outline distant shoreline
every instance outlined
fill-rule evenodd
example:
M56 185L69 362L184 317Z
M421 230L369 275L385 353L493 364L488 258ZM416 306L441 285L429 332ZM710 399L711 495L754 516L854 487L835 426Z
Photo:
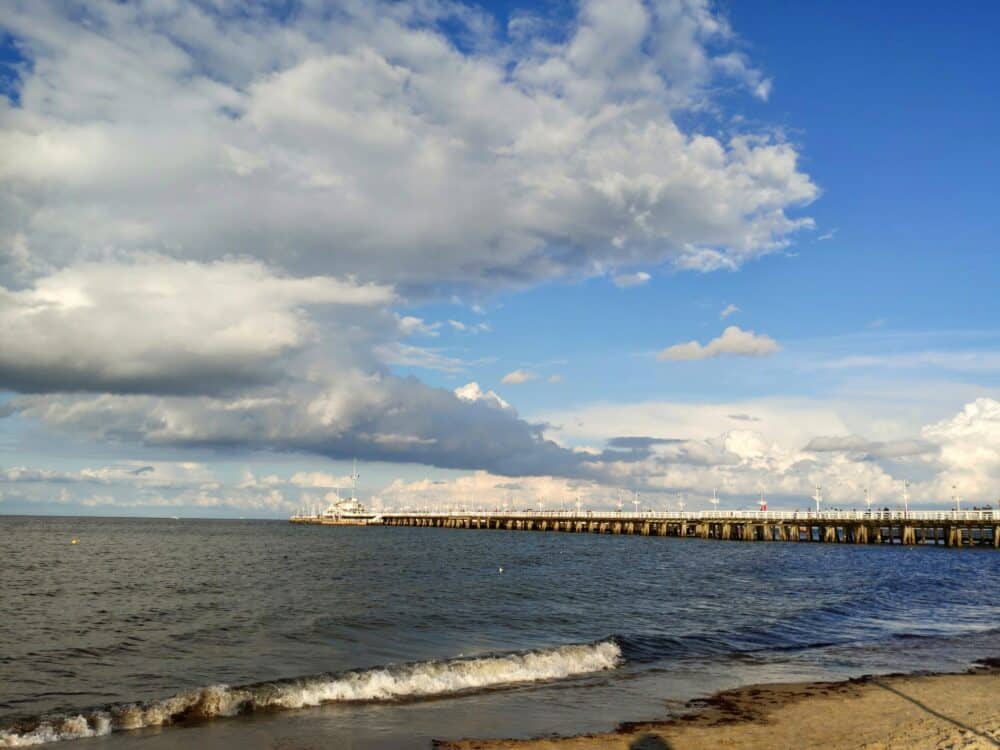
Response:
M621 724L615 731L600 734L520 740L500 739L437 740L433 746L439 750L694 750L714 750L721 747L761 750L783 747L882 750L918 750L947 747L968 750L991 750L1000 746L1000 659L984 659L966 673L866 676L844 681L762 684L745 686L689 702L685 714L668 720Z

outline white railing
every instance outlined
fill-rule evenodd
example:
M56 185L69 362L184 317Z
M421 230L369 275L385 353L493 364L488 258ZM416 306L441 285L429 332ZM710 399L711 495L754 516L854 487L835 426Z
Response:
M436 517L479 519L488 518L525 519L609 520L712 521L757 521L762 522L819 521L1000 521L1000 510L927 511L875 510L800 511L757 511L735 510L707 511L641 511L571 510L469 510L421 509L383 511L379 514L382 518L407 517Z

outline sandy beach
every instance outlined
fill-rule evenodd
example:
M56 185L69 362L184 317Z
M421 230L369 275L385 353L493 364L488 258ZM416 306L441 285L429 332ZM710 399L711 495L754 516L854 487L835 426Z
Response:
M689 705L690 712L671 720L624 725L609 733L574 737L521 740L465 740L436 742L440 750L592 750L599 748L630 750L682 750L804 748L887 750L953 749L986 750L1000 747L1000 673L995 664L962 674L867 677L842 682L757 685L727 691Z

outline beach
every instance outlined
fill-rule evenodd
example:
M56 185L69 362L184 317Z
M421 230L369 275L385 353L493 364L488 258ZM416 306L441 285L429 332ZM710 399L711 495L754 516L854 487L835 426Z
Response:
M779 748L806 748L882 750L960 749L983 750L1000 747L1000 672L994 663L963 674L869 677L837 682L797 683L749 686L716 694L709 699L688 703L689 711L677 718L659 722L623 724L614 732L573 737L520 740L468 740L435 742L438 750L594 750L598 748L638 750L708 750L728 747L749 750Z

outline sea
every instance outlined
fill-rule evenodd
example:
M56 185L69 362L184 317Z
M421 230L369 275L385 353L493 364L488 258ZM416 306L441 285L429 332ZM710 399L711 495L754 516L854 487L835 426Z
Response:
M867 674L964 670L981 658L1000 657L1000 555L995 550L724 541L651 537L386 527L320 527L276 521L0 517L0 747L46 744L106 750L179 748L429 748L435 738L542 736L608 730L622 722L661 719L685 710L687 701L749 683L840 679Z

